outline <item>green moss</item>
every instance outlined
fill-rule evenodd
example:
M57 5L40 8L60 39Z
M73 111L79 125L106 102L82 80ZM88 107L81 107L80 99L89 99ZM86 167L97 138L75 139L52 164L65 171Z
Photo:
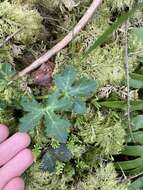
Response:
M22 31L13 37L14 42L19 42L23 44L32 43L36 40L38 36L42 26L41 23L42 19L39 14L36 10L31 10L26 6L22 6L15 4L11 4L7 1L3 1L5 2L0 3L0 18L1 16L0 23L0 41L4 40L6 37L12 34L20 28L23 28Z
M105 18L106 24L101 24L103 19L104 19L105 15L102 18L102 16L93 19L93 21L88 25L86 30L81 32L78 37L74 40L73 45L70 46L59 53L56 58L57 67L68 64L74 64L76 67L80 76L84 76L93 78L98 80L99 85L102 86L109 84L118 84L125 78L124 57L125 57L124 44L123 46L124 40L122 34L118 35L116 40L114 35L103 47L99 47L94 50L90 55L83 60L81 58L82 54L90 47L101 33L108 27L107 20L109 19L107 16L106 20ZM142 44L131 34L129 34L129 52L135 52L140 50L143 48L143 44ZM129 68L130 72L131 72L136 69L139 63L138 62L138 55L136 54L129 54Z
M39 13L26 5L22 5L14 3L10 3L6 0L2 2L0 2L0 18L1 16L0 23L0 43L4 43L2 42L9 36L13 34L21 28L22 30L15 35L13 37L0 51L0 62L3 63L13 63L13 58L18 56L22 54L22 50L24 50L25 49L27 45L32 44L36 41L39 35L42 28L42 18Z
M127 183L119 184L119 182L121 182L116 179L117 175L115 171L114 166L111 164L109 164L106 166L101 165L100 169L96 170L96 173L94 174L90 174L86 177L84 181L80 181L76 186L77 187L73 187L72 190L99 190L97 189L106 190L128 190L128 186Z
M100 156L104 157L117 154L122 150L124 141L125 141L125 135L126 135L124 127L122 122L118 115L113 112L114 113L109 113L106 115L101 114L101 112L98 112L92 119L90 118L86 120L87 119L83 119L82 123L79 122L78 125L79 131L78 135L81 137L83 142L87 144L94 144L95 148ZM96 155L96 150L95 153Z
M100 48L100 47L95 50L86 58L82 61L81 62L80 55L72 59L68 54L69 50L67 51L65 50L60 53L57 57L56 62L58 65L73 63L76 67L80 76L90 77L98 80L99 86L103 86L107 84L118 84L123 80L125 76L124 61L124 47L120 45L116 41L105 45L104 48ZM131 73L139 64L138 62L137 55L135 54L129 57L129 67ZM135 50L134 44L135 46L135 40L133 40L134 45L131 45L131 49L132 48ZM140 47L139 48L136 40L136 51L141 48Z
M113 164L108 164L107 166L101 165L100 169L97 169L95 173L89 173L85 175L82 179L78 178L78 180L76 184L72 177L71 176L69 181L69 177L72 170L70 170L69 174L65 173L61 175L45 173L42 173L39 169L39 164L35 164L29 171L29 181L28 181L26 189L29 190L45 190L45 188L49 190L99 190L97 189L106 190L128 190L128 182L124 182L120 183L121 181L115 177L117 177ZM34 177L33 175L34 172Z
M107 0L107 4L112 8L112 10L116 9L121 10L125 8L127 6L131 8L132 6L135 2L135 0L117 0L111 1L113 0Z
M41 166L38 164L34 164L28 172L27 175L27 185L26 189L29 190L46 190L44 189L53 190L66 190L67 188L66 183L65 185L66 180L65 176L61 176L61 177L55 174L52 174L41 172L39 168Z

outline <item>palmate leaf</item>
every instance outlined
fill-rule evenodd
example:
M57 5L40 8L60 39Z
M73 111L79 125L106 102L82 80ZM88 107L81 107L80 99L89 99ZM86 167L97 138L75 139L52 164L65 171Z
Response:
M66 144L60 144L60 146L56 148L48 148L48 149L42 158L41 170L42 169L44 171L49 171L51 173L55 171L56 166L56 162L57 160L63 162L67 162L72 158L72 154L71 153L67 147Z
M23 98L22 98L21 102L21 106L22 106L24 111L29 112L29 113L25 115L25 116L20 119L20 131L23 132L27 132L32 129L38 126L40 122L42 117L43 117L43 109L41 105L36 101L34 99L30 99L25 97Z
M46 130L47 134L49 137L53 137L57 139L58 141L59 139L59 142L65 143L67 139L69 128L71 125L69 121L61 118L53 112L49 112L49 111L45 113L45 125L47 126Z
M42 118L44 122L46 127L47 136L56 138L59 142L64 143L66 142L71 124L70 123L67 119L62 118L59 114L60 113L66 111L74 112L80 114L85 113L86 111L86 106L85 101L84 101L86 96L90 96L95 90L96 86L96 82L93 80L86 79L82 79L78 81L74 81L76 80L76 73L73 66L67 66L65 70L60 74L57 74L55 77L56 90L48 96L48 99L46 100L44 105L42 105L35 100L33 99L22 98L21 105L22 106L24 111L28 112L25 116L20 119L20 130L26 132L33 128L38 126Z
M73 112L78 113L78 114L85 113L86 111L85 101L83 101L82 97L86 97L90 96L95 92L96 88L96 82L97 81L84 78L80 79L81 80L76 81L76 74L74 68L71 66L67 66L64 72L60 74L57 74L54 78L54 79L57 89L60 92L72 102Z
M20 131L23 132L27 132L32 129L36 127L40 124L42 117L44 120L47 134L49 137L53 137L56 138L60 142L65 143L67 139L69 129L70 125L71 125L69 121L62 118L58 115L55 112L69 109L70 105L70 103L63 98L59 98L59 97L58 93L54 93L49 96L49 100L47 101L46 105L42 105L35 100L33 99L26 98L22 98L21 102L21 106L22 106L24 111L28 112L27 114L23 116L20 120ZM53 100L52 98L53 96Z
M72 154L71 153L67 147L66 144L62 143L61 145L60 143L60 146L54 149L55 148L52 148L49 150L54 157L58 160L63 162L67 162L72 158Z
M75 70L73 66L70 65L66 67L64 71L60 74L55 75L54 78L55 83L59 90L66 91L67 91L74 82L76 78L76 74Z
M91 80L89 79L83 78L77 81L76 80L76 76L74 68L71 66L67 66L64 72L60 74L57 74L54 78L55 83L58 89L67 95L70 96L74 97L75 96L83 96L81 97L89 96L94 92L95 92L96 87L96 83L95 80Z
M54 94L53 92L51 96L50 94L47 101L48 109L49 109L53 111L61 111L59 112L63 111L67 111L71 109L72 107L72 100L71 102L70 97L63 97L59 99L60 94L58 93L60 92L55 92Z
M86 103L80 99L75 99L74 105L73 108L73 112L77 113L78 114L82 114L86 113L87 108L86 107Z
M96 87L96 83L95 80L91 80L84 78L81 79L74 84L76 85L71 86L69 89L68 93L72 96L79 96L84 97L89 96L94 92L95 92Z
M56 163L56 159L53 157L55 156L53 156L47 151L42 158L41 167L42 171L47 172L45 171L49 171L51 173L55 171Z

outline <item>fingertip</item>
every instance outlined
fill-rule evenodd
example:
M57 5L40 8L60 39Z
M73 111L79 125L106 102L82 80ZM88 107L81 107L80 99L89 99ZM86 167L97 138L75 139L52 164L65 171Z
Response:
M0 181L0 190L4 188L3 187L7 184L8 184L8 182L14 178L18 177L16 176L21 176L32 164L34 159L33 156L32 151L29 149L25 149L20 152L13 158L3 166L0 170L0 179L3 179L1 180Z
M27 161L29 166L32 165L33 161L34 161L34 157L32 151L31 150L27 148L28 149L23 150L23 154L24 156L22 157L26 158Z
M19 138L17 139L20 139L20 141L25 143L25 148L30 145L31 141L31 140L30 136L26 133L17 132L17 134L16 132L14 136Z
M30 145L30 142L31 140L29 135L25 133L17 133L15 134L0 144L0 166L4 165L6 163L16 155L20 152L26 148Z
M23 179L19 177L15 177L17 178L12 179L4 188L3 190L24 190L25 186Z
M1 124L0 125L0 143L7 139L7 138L9 135L9 131L7 127L5 125Z

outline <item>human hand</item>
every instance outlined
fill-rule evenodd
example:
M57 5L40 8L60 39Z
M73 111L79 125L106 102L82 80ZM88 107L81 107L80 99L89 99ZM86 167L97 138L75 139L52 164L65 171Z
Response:
M33 158L31 150L27 149L30 143L30 138L28 134L24 133L17 133L12 136L9 138L8 139L9 132L7 127L3 125L0 124L0 190L24 190L24 182L20 177L24 172L33 162Z

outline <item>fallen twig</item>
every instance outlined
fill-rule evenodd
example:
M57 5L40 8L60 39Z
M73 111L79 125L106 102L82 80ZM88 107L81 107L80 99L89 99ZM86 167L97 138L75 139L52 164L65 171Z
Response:
M93 0L92 4L90 6L84 15L74 28L74 29L67 34L64 38L46 53L42 56L36 60L29 66L25 68L25 69L18 73L16 77L21 77L25 75L38 67L42 64L48 61L50 58L61 50L71 42L78 33L84 28L87 23L91 18L102 1L103 0Z
M22 28L17 29L14 33L9 36L0 44L0 48L1 48L7 43L16 35L23 30L23 26Z
M126 21L125 26L125 71L126 75L127 87L127 102L128 108L127 112L128 118L128 126L130 134L130 136L133 141L134 143L135 141L132 131L131 122L131 105L130 100L131 102L130 90L130 86L129 75L129 71L128 56L128 24Z

